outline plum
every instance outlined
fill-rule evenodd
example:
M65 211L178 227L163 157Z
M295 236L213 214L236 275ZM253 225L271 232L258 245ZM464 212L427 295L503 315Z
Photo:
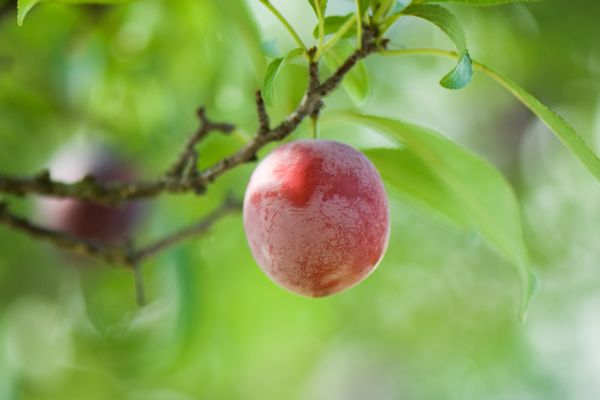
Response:
M362 281L375 269L382 257L388 242L390 227L389 205L382 180L374 165L360 152L349 146L338 142L319 140L301 140L282 145L269 154L256 168L251 178L245 195L243 215L245 231L251 251L258 264L270 279L284 288L301 295L312 297L321 297L342 291Z

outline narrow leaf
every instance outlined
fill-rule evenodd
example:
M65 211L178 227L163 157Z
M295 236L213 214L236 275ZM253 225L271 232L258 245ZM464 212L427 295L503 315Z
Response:
M373 2L373 0L358 0L359 6L360 6L361 16L367 13Z
M515 265L521 282L521 297L520 316L524 317L535 288L535 281L530 271L531 264L524 240L519 207L512 189L501 173L492 165L478 156L441 135L422 127L399 120L366 115L350 114L350 118L384 133L405 147L405 149L389 150L371 150L366 152L378 167L388 183L418 204L463 226L477 231L497 252ZM394 177L396 173L402 178Z
M35 5L41 1L42 0L18 0L17 5L17 22L20 27L22 25L25 18L29 12Z
M485 73L507 90L538 117L578 159L600 183L600 159L597 154L593 151L585 141L566 120L543 104L538 99L505 75L483 64L475 62L475 68Z
M350 18L354 18L354 14L349 14L345 16L330 16L325 18L324 23L324 31L325 35L333 34L337 32ZM356 26L346 32L342 38L348 38L352 36L356 35ZM319 25L317 24L313 30L313 36L318 39L319 36Z
M56 3L72 5L87 4L114 5L128 3L134 0L17 0L17 21L19 26L21 26L26 16L29 12L35 5L41 2Z
M328 0L320 0L320 4L321 14L324 15L326 15L325 14L327 7ZM316 0L308 0L310 5L317 16L318 16L317 9L317 4Z
M274 105L274 83L282 67L284 59L283 57L275 59L268 64L263 83L262 90L262 94L266 104L270 106Z
M513 3L537 2L542 0L414 0L414 4L444 3L453 3L469 5L474 6L494 6Z
M471 60L468 54L466 36L458 19L448 10L442 6L434 5L425 5L413 4L405 9L401 14L410 15L429 21L439 27L450 39L454 44L460 56L460 60L457 66L440 81L441 86L450 89L459 89L463 88L470 83L472 76L472 71Z
M274 84L280 72L286 63L303 54L303 49L298 48L291 51L284 57L274 59L267 67L262 87L262 94L266 104L270 106L274 105L275 101L274 90Z
M473 61L473 68L484 73L494 80L507 90L518 100L533 112L559 139L595 178L600 184L600 159L598 156L580 135L560 116L543 104L538 99L505 75L480 62ZM459 56L455 53L437 49L403 49L399 50L388 51L385 55L428 55L444 57L455 59Z

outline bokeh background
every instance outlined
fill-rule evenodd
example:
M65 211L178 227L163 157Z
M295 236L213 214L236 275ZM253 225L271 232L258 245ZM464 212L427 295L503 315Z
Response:
M524 325L517 320L518 282L513 267L495 254L474 232L462 231L404 203L390 190L393 223L389 250L376 272L362 284L337 296L317 300L298 297L276 287L257 268L246 245L240 215L226 217L208 235L187 242L144 264L149 304L140 310L135 304L133 280L129 271L95 263L83 263L0 226L0 399L416 399L597 399L600 392L600 187L542 124L497 85L478 73L465 91L447 91L436 84L452 63L428 58L372 58L367 61L371 92L358 106L341 90L328 99L325 114L337 108L355 107L366 112L404 118L436 129L497 164L513 185L522 207L526 238L542 284ZM253 99L270 57L283 55L294 46L276 21L255 0L143 0L116 7L39 5L18 28L14 1L0 0L0 171L28 175L45 167L57 151L76 140L102 141L136 164L140 177L153 177L167 167L196 126L195 109L203 103L213 118L234 121L241 129L232 137L213 136L201 146L201 164L206 165L238 149L256 126ZM595 149L600 152L600 4L588 1L547 1L490 8L451 7L465 24L472 56L506 73L570 121ZM136 231L140 244L192 222L215 207L229 191L241 197L253 166L247 165L225 175L203 196L164 196L149 202ZM451 49L451 44L434 26L406 17L391 31L392 47L431 46ZM278 79L273 117L277 119L294 108L304 89L304 67L290 64ZM306 1L273 1L308 41L316 21ZM322 135L361 147L379 146L382 139L360 130L324 124ZM11 208L25 215L36 216L36 200L10 199ZM348 0L330 0L330 14L345 13L353 6ZM290 139L308 137L309 128L303 125Z

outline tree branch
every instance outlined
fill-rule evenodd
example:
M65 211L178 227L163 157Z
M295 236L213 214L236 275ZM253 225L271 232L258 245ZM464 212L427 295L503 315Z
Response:
M195 224L175 232L162 239L137 249L129 243L118 245L105 245L73 236L59 231L49 229L36 225L25 219L10 213L5 203L0 203L0 223L23 233L34 239L44 240L59 248L75 254L113 264L117 264L131 268L137 268L141 262L145 261L148 257L153 256L191 237L205 233L220 219L241 209L241 203L229 197L216 209Z
M200 125L196 133L189 138L176 161L160 178L151 181L115 182L101 181L90 175L73 184L53 180L48 170L31 177L18 177L0 173L0 193L18 196L33 194L61 198L70 198L108 205L114 205L137 199L153 197L165 193L175 194L193 192L200 194L206 190L207 185L223 174L241 164L256 161L258 151L271 142L282 140L296 129L306 117L317 119L324 104L323 99L338 87L349 71L360 61L372 53L385 48L387 41L380 38L376 28L365 26L362 32L361 46L327 79L321 84L314 48L307 51L309 61L309 82L303 98L295 110L276 126L272 127L260 90L256 95L256 104L259 124L255 136L237 152L202 171L197 170L198 155L196 147L210 132L231 133L235 127L231 124L214 122L207 118L204 107L198 110ZM35 225L29 221L8 211L6 204L0 202L0 223L28 235L34 239L44 240L61 249L99 260L128 267L134 272L137 303L143 306L145 299L141 262L193 236L205 233L221 218L241 208L239 201L228 198L219 207L198 222L138 249L129 242L119 245L106 245Z
M113 264L129 265L130 264L127 252L124 247L105 247L98 243L73 236L63 232L53 230L38 226L23 218L10 213L6 204L0 202L0 223L28 235L32 238L46 241L61 249L66 250L74 254L97 259Z
M113 205L137 199L153 197L163 193L173 194L194 192L201 193L205 190L207 185L226 172L241 164L257 160L257 152L270 142L281 140L293 132L307 116L316 115L323 105L323 99L339 86L346 74L361 60L385 46L386 41L378 39L376 29L367 26L363 31L362 47L358 49L323 83L319 83L318 64L312 61L309 68L310 74L309 85L302 100L295 110L276 126L268 129L268 116L260 100L257 96L257 107L259 115L259 127L254 138L237 152L202 171L181 176L195 156L195 146L211 131L231 132L233 125L220 123L214 123L207 119L203 108L199 113L201 124L197 133L190 138L178 159L162 178L152 181L116 182L100 182L92 176L88 176L75 183L66 183L53 180L47 170L33 177L16 177L0 173L0 193L21 196L32 194L62 198L73 198L90 201L102 204Z

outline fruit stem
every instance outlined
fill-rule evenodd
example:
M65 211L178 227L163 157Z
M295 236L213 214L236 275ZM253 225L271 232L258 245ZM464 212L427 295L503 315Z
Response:
M312 131L312 136L315 140L319 138L318 115L314 115L310 117L311 121Z

